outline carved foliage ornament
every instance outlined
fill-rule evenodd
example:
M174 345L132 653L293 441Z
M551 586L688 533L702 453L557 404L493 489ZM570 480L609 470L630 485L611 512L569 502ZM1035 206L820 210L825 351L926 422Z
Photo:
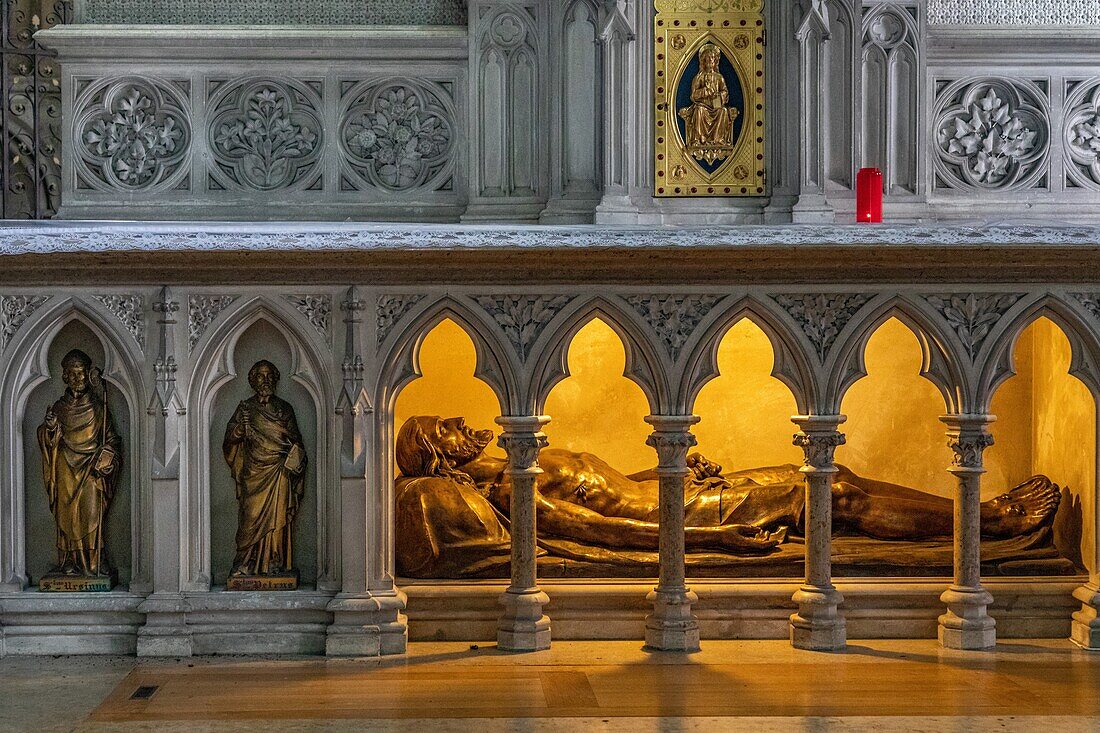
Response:
M232 83L215 93L211 101L214 120L210 127L209 144L215 166L214 175L219 181L232 187L268 191L312 182L320 172L317 165L322 151L323 142L319 95L306 85L293 80L246 79Z
M679 358L682 350L699 324L723 297L714 295L647 295L626 297L627 301L639 315L645 319L664 342L669 354L674 360Z
M1074 293L1070 295L1083 305L1086 310L1094 317L1100 321L1100 293Z
M328 339L332 310L332 300L330 296L324 295L293 295L285 297L309 322L322 336Z
M659 468L667 471L672 470L688 473L686 461L689 450L697 445L697 437L689 431L672 432L656 431L648 436L646 444L655 449L658 455Z
M802 448L804 452L806 465L814 469L823 470L833 468L836 448L846 444L846 436L838 431L824 433L808 433L802 432L795 434L793 442L795 446Z
M1091 0L975 0L928 0L928 20L930 25L1020 26L1024 27L1045 26L1077 26L1100 25L1100 5Z
M487 312L502 329L524 363L530 355L530 350L550 322L574 299L570 295L493 295L475 297L476 302Z
M537 468L538 457L541 450L547 447L549 438L543 433L504 433L498 439L498 445L505 450L508 460L510 471L525 472Z
M1067 112L1064 133L1067 179L1068 184L1086 188L1100 189L1100 78L1086 82L1081 82L1067 91Z
M943 316L962 342L972 360L975 359L995 326L1001 319L1021 298L1020 294L973 293L961 294L930 295L924 299Z
M453 173L455 158L454 130L456 115L450 94L441 85L404 78L389 79L358 86L350 93L340 132L340 144L356 187L374 187L394 192L423 188L434 191L447 183Z
M948 85L939 93L934 114L936 141L938 184L951 188L996 190L1033 187L1046 171L1049 152L1049 122L1047 97L1037 86L1022 80L992 78L961 80Z
M82 173L80 183L104 190L144 191L178 182L186 172L183 163L191 150L191 133L187 100L181 90L167 82L141 77L123 77L100 81L82 92L76 101L75 140L78 170Z
M426 295L384 295L379 297L378 304L377 327L377 341L380 345L385 341L395 325L424 299Z
M869 302L873 296L865 294L783 294L771 296L797 322L815 350L820 360L824 363L841 332L861 308Z
M953 453L953 467L970 470L981 470L983 466L983 456L985 449L994 446L994 436L986 432L966 432L961 434L949 436L948 445Z
M143 351L145 347L145 326L144 297L140 295L95 295L95 299L116 316L126 329L134 338Z
M0 350L5 349L23 324L32 314L48 300L48 296L2 296L0 300Z
M189 348L193 350L207 328L219 314L233 303L238 298L228 295L191 295L188 300L188 320Z

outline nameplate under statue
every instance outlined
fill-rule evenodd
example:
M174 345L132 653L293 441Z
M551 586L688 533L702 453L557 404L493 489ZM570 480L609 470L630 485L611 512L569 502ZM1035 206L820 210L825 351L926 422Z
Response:
M45 592L108 592L116 583L116 573L110 564L106 548L106 518L116 491L122 463L122 444L108 407L106 383L88 355L81 350L72 350L61 360L62 375L66 388L65 394L47 409L44 421L38 429L38 440L41 453L44 484L56 527L57 566L39 580L38 589Z
M275 394L281 374L272 362L261 360L249 370L248 380L254 395L240 403L226 429L223 445L224 456L235 482L238 508L238 526L236 536L236 552L227 585L229 591L263 591L296 590L299 584L299 572L293 563L293 544L294 528L304 495L307 455L293 407Z

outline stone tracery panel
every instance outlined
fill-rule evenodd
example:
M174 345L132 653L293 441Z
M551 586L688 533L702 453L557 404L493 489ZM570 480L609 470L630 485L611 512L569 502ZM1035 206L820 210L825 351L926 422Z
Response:
M1037 83L1015 78L982 77L939 83L933 116L936 153L936 187L974 191L1011 190L1046 186L1050 148L1050 106L1047 92Z
M342 186L352 189L373 187L389 193L396 193L419 189L432 191L453 186L456 158L457 119L452 81L439 82L402 77L364 81L353 87L345 94L341 116L339 139L345 176Z
M78 185L104 191L146 192L171 188L185 182L187 168L184 164L191 152L192 136L188 84L134 76L97 80L81 91L74 105L75 155Z
M1086 81L1071 81L1066 83L1066 119L1063 133L1065 149L1066 181L1068 186L1100 190L1100 78Z
M208 127L211 164L209 172L216 187L223 187L267 191L295 187L307 187L315 183L320 173L318 164L325 145L319 84L284 78L252 78L223 83L211 82L212 87L208 103L212 120Z

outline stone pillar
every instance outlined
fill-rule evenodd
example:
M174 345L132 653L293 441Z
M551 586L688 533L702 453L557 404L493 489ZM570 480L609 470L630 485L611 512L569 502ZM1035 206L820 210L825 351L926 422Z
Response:
M367 302L356 287L350 287L341 306L345 328L345 353L341 368L343 380L335 411L336 423L339 427L341 546L341 590L326 607L334 619L326 634L326 655L334 657L362 657L405 653L407 641L407 628L403 614L406 599L385 571L377 573L383 577L372 585L370 578L368 540L372 510L368 503L370 492L368 478L373 412L365 386L364 337L362 327L363 314L367 311ZM384 542L385 538L377 537L375 542Z
M181 438L186 410L176 386L177 371L175 330L180 306L169 287L163 287L152 308L158 315L157 329L158 347L153 369L155 389L147 409L149 437L152 459L151 479L153 564L152 591L140 605L137 611L145 615L145 624L137 631L136 654L143 657L170 656L183 657L192 655L192 636L185 620L190 607L181 592L180 465Z
M806 463L801 470L806 478L805 529L805 582L792 597L798 605L798 611L790 617L790 641L795 648L816 651L842 650L846 645L845 620L838 610L843 598L832 583L831 560L833 479L837 471L834 461L835 449L845 443L845 437L837 428L847 419L841 415L794 417L800 432L794 436L794 444L803 449Z
M1092 545L1091 572L1089 582L1075 590L1074 597L1082 603L1082 608L1072 615L1071 640L1079 646L1087 650L1100 651L1100 542L1094 541ZM1091 522L1095 538L1100 532L1100 501L1093 499L1091 516L1085 516L1086 527ZM1100 443L1100 430L1097 430L1097 439ZM1093 449L1100 452L1100 444Z
M499 600L504 609L498 625L498 648L508 651L529 652L549 649L551 640L550 619L542 612L549 599L537 586L537 529L535 495L536 478L543 472L538 465L539 452L548 444L542 429L549 421L549 417L499 417L496 422L504 429L498 444L506 451L508 463L506 471L512 485L510 505L511 545L511 583Z
M996 645L995 621L988 615L987 608L993 597L981 586L981 476L984 472L983 452L995 442L988 429L995 417L986 415L954 415L941 418L948 427L949 445L956 456L949 471L957 477L954 512L954 584L940 597L949 610L939 618L939 640L944 648L970 650L988 649Z
M829 123L827 98L830 83L828 61L829 21L827 4L822 0L810 0L796 35L800 48L799 90L801 135L800 190L799 198L793 209L793 222L798 223L832 223L833 213L826 199L825 192L827 172L827 142L826 131Z
M654 650L665 651L694 652L700 650L700 635L698 621L692 613L692 606L699 598L686 587L685 556L685 515L684 492L685 481L690 472L687 466L688 451L698 442L689 430L701 419L695 416L650 416L645 419L655 429L646 442L658 453L660 524L659 549L660 566L658 587L647 596L654 610L646 619L646 648Z

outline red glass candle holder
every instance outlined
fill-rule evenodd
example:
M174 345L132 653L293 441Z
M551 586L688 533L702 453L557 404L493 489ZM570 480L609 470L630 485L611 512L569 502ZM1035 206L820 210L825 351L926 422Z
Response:
M881 170L876 168L864 168L859 171L857 181L857 223L881 223L883 219L883 178Z

